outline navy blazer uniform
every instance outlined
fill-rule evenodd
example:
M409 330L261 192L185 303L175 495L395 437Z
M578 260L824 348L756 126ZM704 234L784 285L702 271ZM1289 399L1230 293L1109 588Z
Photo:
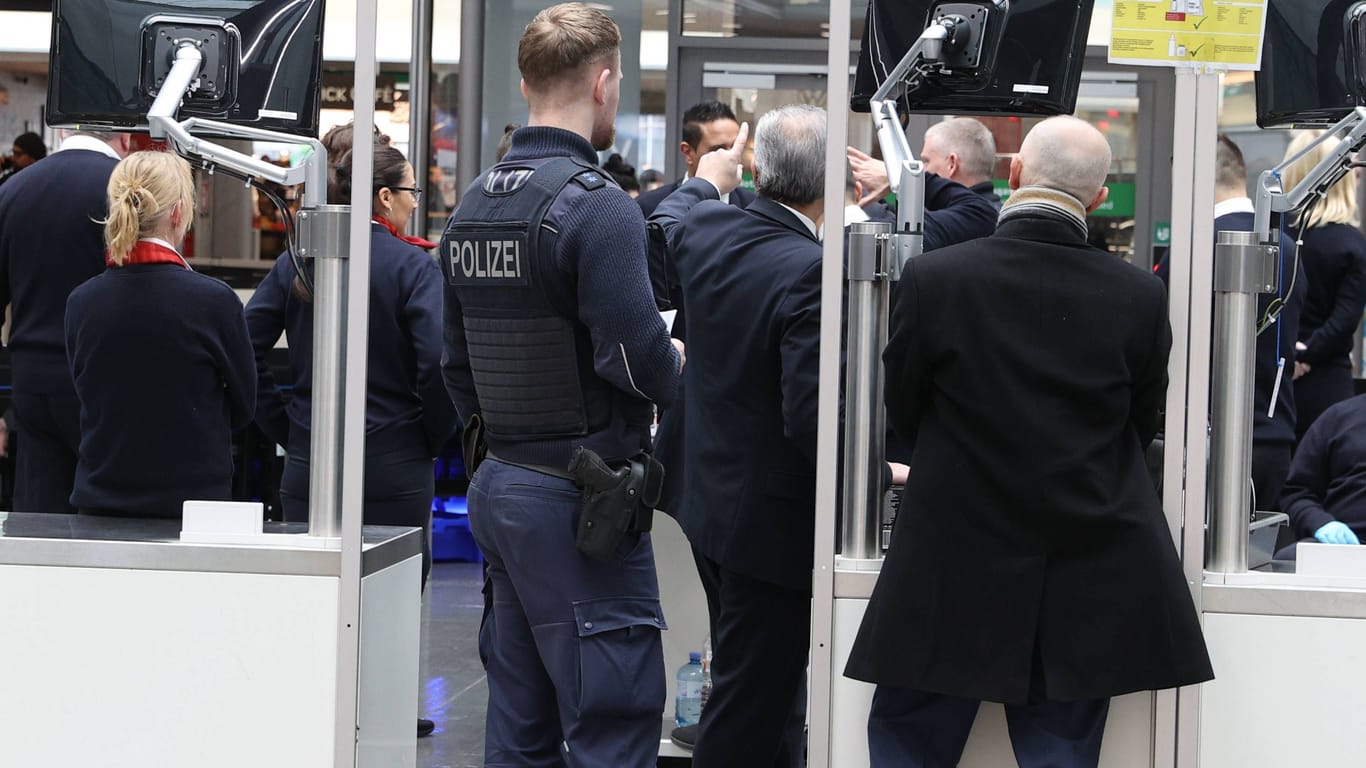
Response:
M667 426L675 431L667 464L666 485L686 502L673 510L691 543L707 596L714 646L713 693L703 713L694 758L699 765L795 766L801 764L805 666L808 653L814 529L822 248L815 236L791 210L762 196L743 210L716 201L716 189L706 181L692 179L661 204L652 219L665 227L686 307L687 363L684 368L685 406L668 413Z
M184 499L230 500L233 471L231 433L250 422L254 406L256 378L240 299L225 283L175 264L157 263L114 267L74 289L66 305L65 334L71 375L80 400L81 435L79 457L71 503L84 512L145 517L179 518Z
M434 481L432 460L455 429L455 411L441 376L442 279L436 263L428 253L391 235L382 225L372 222L369 328L366 375L366 417L364 523L423 528L423 583L432 563L428 538ZM314 306L296 295L293 287L297 273L289 254L281 255L246 307L246 318L255 352L258 383L257 423L268 437L287 448L287 462L280 484L285 520L305 521L308 513ZM266 359L282 332L287 332L292 393L286 402Z
M68 501L72 491L80 437L79 406L67 362L63 326L67 298L74 288L106 269L102 221L107 215L106 186L118 159L98 151L72 148L55 152L14 177L0 189L0 310L9 305L12 317L7 345L11 363L14 413L19 431L13 510L21 512L74 512Z

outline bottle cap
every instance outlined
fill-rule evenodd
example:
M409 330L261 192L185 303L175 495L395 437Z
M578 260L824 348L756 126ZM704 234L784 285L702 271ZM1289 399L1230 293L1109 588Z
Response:
M689 663L701 663L701 652L689 652Z

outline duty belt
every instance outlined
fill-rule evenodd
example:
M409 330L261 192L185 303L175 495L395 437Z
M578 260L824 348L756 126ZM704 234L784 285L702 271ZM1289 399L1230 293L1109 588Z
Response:
M533 464L513 461L501 457L489 449L484 456L487 458L492 459L505 464L575 482L575 478L565 469L558 469L548 465Z

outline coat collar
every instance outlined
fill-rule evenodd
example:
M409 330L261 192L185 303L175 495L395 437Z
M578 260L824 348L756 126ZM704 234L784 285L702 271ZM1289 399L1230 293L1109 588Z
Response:
M1072 246L1086 246L1086 239L1078 232L1074 226L1064 221L1045 217L1020 216L1000 222L993 237L1004 237L1053 243Z
M782 205L763 197L758 197L749 204L746 210L780 224L801 234L814 242L819 242L815 235L790 211Z

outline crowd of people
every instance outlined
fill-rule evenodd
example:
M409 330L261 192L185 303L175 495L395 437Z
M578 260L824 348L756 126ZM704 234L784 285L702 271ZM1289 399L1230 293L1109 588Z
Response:
M375 161L370 178L353 178L354 125L326 135L330 202L372 192L370 308L366 394L365 523L431 528L432 460L458 430L466 453L470 526L488 565L479 654L488 676L487 765L654 766L666 685L660 633L665 628L650 532L656 508L679 520L706 594L714 687L697 726L674 733L699 766L803 766L816 506L818 381L824 240L852 221L896 219L883 162L850 147L844 221L825 222L826 110L801 104L769 109L751 129L720 101L693 105L681 118L681 179L637 170L611 149L622 78L620 29L596 4L562 3L537 13L517 49L529 120L506 126L493 165L463 194L438 244L403 233L423 194L413 167L386 136L361 130ZM1010 161L1006 202L992 188L998 154L990 129L969 117L942 121L925 133L925 250L894 288L887 349L888 482L904 486L902 514L844 674L877 685L867 731L873 767L958 763L980 701L1003 701L1020 765L1096 766L1111 696L1202 683L1213 675L1194 608L1143 453L1162 423L1171 335L1161 278L1092 248L1087 217L1106 201L1111 152L1104 134L1076 117L1054 117L1034 125ZM308 519L313 315L309 268L284 253L244 307L226 284L195 272L180 251L197 202L190 164L171 152L130 152L126 134L67 132L54 154L28 134L15 140L0 187L0 303L9 307L14 417L22 436L14 511L176 518L184 499L229 499L231 433L253 421L286 452L281 492L285 520ZM1280 291L1261 302L1252 472L1260 508L1283 503L1298 538L1356 544L1366 533L1366 397L1352 397L1351 342L1366 303L1366 248L1349 179L1285 225ZM1224 136L1217 147L1217 229L1251 228L1242 153ZM288 337L290 399L266 360L282 333ZM1319 158L1312 153L1285 174L1288 188ZM1305 133L1291 145L1291 157L1317 138Z

